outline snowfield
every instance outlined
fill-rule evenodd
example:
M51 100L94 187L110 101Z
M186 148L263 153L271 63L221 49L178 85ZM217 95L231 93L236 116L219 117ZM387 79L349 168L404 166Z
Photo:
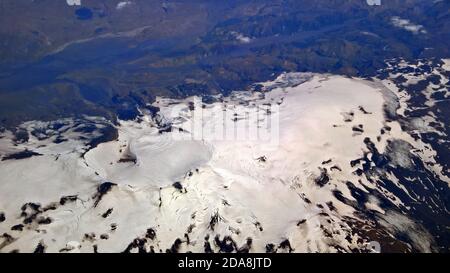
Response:
M401 141L423 148L427 146L403 131L399 123L386 117L386 109L396 104L401 93L383 81L371 81L328 75L291 73L282 75L273 82L262 83L263 92L235 92L229 97L218 97L211 103L201 103L197 97L180 100L158 98L152 106L160 108L157 114L143 110L143 116L135 121L120 121L117 137L89 149L85 141L101 128L109 126L103 119L92 132L76 130L74 122L66 121L66 130L57 133L70 141L54 141L56 137L39 140L32 134L27 142L13 144L11 132L4 132L0 141L1 155L23 150L38 153L30 157L0 161L0 209L5 219L0 224L0 252L18 251L23 252L151 252L229 252L233 251L268 252L337 252L368 251L370 228L376 229L374 219L381 223L377 240L388 240L399 230L413 232L413 247L422 251L431 251L432 237L405 216L398 216L380 204L380 198L387 198L395 207L404 208L406 204L381 184L360 173L378 164L377 158L380 154L391 153L390 165L412 168L411 147L403 145ZM417 156L433 161L433 150L416 151ZM31 122L22 126L28 130L49 125ZM353 232L362 226L368 230L367 234ZM363 158L370 162L368 166L360 166ZM398 183L405 195L409 191ZM435 163L432 170L439 170L439 164ZM386 172L385 176L396 179L394 175ZM366 218L361 212L376 216Z

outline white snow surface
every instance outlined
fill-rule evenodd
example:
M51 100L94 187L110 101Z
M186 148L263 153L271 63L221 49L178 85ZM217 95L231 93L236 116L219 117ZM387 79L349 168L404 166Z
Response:
M178 100L160 98L153 104L161 109L159 118L172 123L175 130L160 134L155 125L155 119L146 114L141 121L122 121L118 127L119 135L118 140L101 144L84 155L80 155L81 144L77 142L49 143L40 148L42 142L30 140L41 155L25 159L0 161L0 211L5 213L6 219L0 226L0 234L7 233L14 237L12 241L0 243L0 252L18 251L31 253L39 242L45 246L47 252L92 252L94 244L99 252L123 252L135 238L143 238L150 227L157 235L145 246L157 252L169 249L178 237L182 240L180 251L204 252L205 235L210 235L212 250L217 250L212 238L230 235L239 247L252 237L251 252L264 252L267 244L278 245L287 238L295 252L334 252L337 244L347 251L355 247L363 247L344 220L345 216L353 217L353 208L337 201L331 190L340 190L347 199L354 200L344 182L357 180L349 161L362 157L365 150L364 138L376 139L386 122L382 111L386 98L381 88L367 81L339 76L310 74L285 74L267 86L277 84L287 78L306 77L307 81L292 87L280 86L267 93L237 92L217 102L205 105L202 110L204 131L222 121L223 113L232 111L242 118L232 122L238 135L255 122L244 119L246 114L275 105L271 114L279 122L275 141L247 139L218 139L205 135L202 139L191 138L193 114L188 108L193 98ZM41 215L52 219L51 223L43 225L33 223L24 226L23 231L11 231L11 227L22 222L20 207L27 202L39 203L43 207L57 203L56 208L44 211ZM314 181L320 174L320 167L338 166L340 170L329 168L330 182L321 188ZM107 181L117 184L95 205L94 198L98 185ZM394 129L382 136L376 145L381 153L384 149L387 139L401 133L398 125L390 124ZM77 201L58 206L62 196L77 195ZM372 197L366 207L384 213ZM356 125L363 125L364 133L356 134L351 128ZM344 122L345 113L353 113L351 122ZM217 223L211 226L211 216L218 214ZM184 189L180 190L171 185L178 181ZM6 133L0 145L6 151ZM364 178L360 178L367 187L374 187ZM331 201L337 209L331 210L326 204ZM108 209L113 209L107 217L101 217ZM324 229L333 236L324 237ZM120 162L124 157L135 161ZM351 242L344 238L351 235ZM362 106L368 114L359 110Z

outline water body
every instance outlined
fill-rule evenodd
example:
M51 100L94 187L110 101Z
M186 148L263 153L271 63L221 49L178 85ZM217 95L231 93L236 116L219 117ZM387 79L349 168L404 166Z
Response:
M77 16L77 19L82 20L89 20L93 18L93 11L92 13L91 9L85 7L81 7L83 8L80 8L75 11L75 15Z

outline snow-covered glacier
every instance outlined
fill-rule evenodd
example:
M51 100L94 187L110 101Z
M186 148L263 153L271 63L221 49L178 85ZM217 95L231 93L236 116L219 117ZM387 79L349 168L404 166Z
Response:
M196 97L181 99L157 98L154 103L142 110L139 119L115 124L102 118L87 117L49 122L33 121L24 123L14 132L3 130L0 140L0 214L0 252L301 252L438 251L440 244L435 242L435 234L422 222L406 212L418 210L415 204L423 204L440 215L446 210L438 212L434 207L447 194L449 178L436 158L436 150L406 129L401 118L409 106L408 97L396 84L392 77L367 79L311 73L284 73L273 81L256 84L254 90L234 92L229 96L214 96L207 100ZM431 114L428 119L415 120L415 124L425 129L434 118ZM412 176L413 172L424 173L425 178ZM439 71L448 73L448 66L442 65ZM425 185L423 181L431 176L434 180ZM17 138L19 130L24 138Z

